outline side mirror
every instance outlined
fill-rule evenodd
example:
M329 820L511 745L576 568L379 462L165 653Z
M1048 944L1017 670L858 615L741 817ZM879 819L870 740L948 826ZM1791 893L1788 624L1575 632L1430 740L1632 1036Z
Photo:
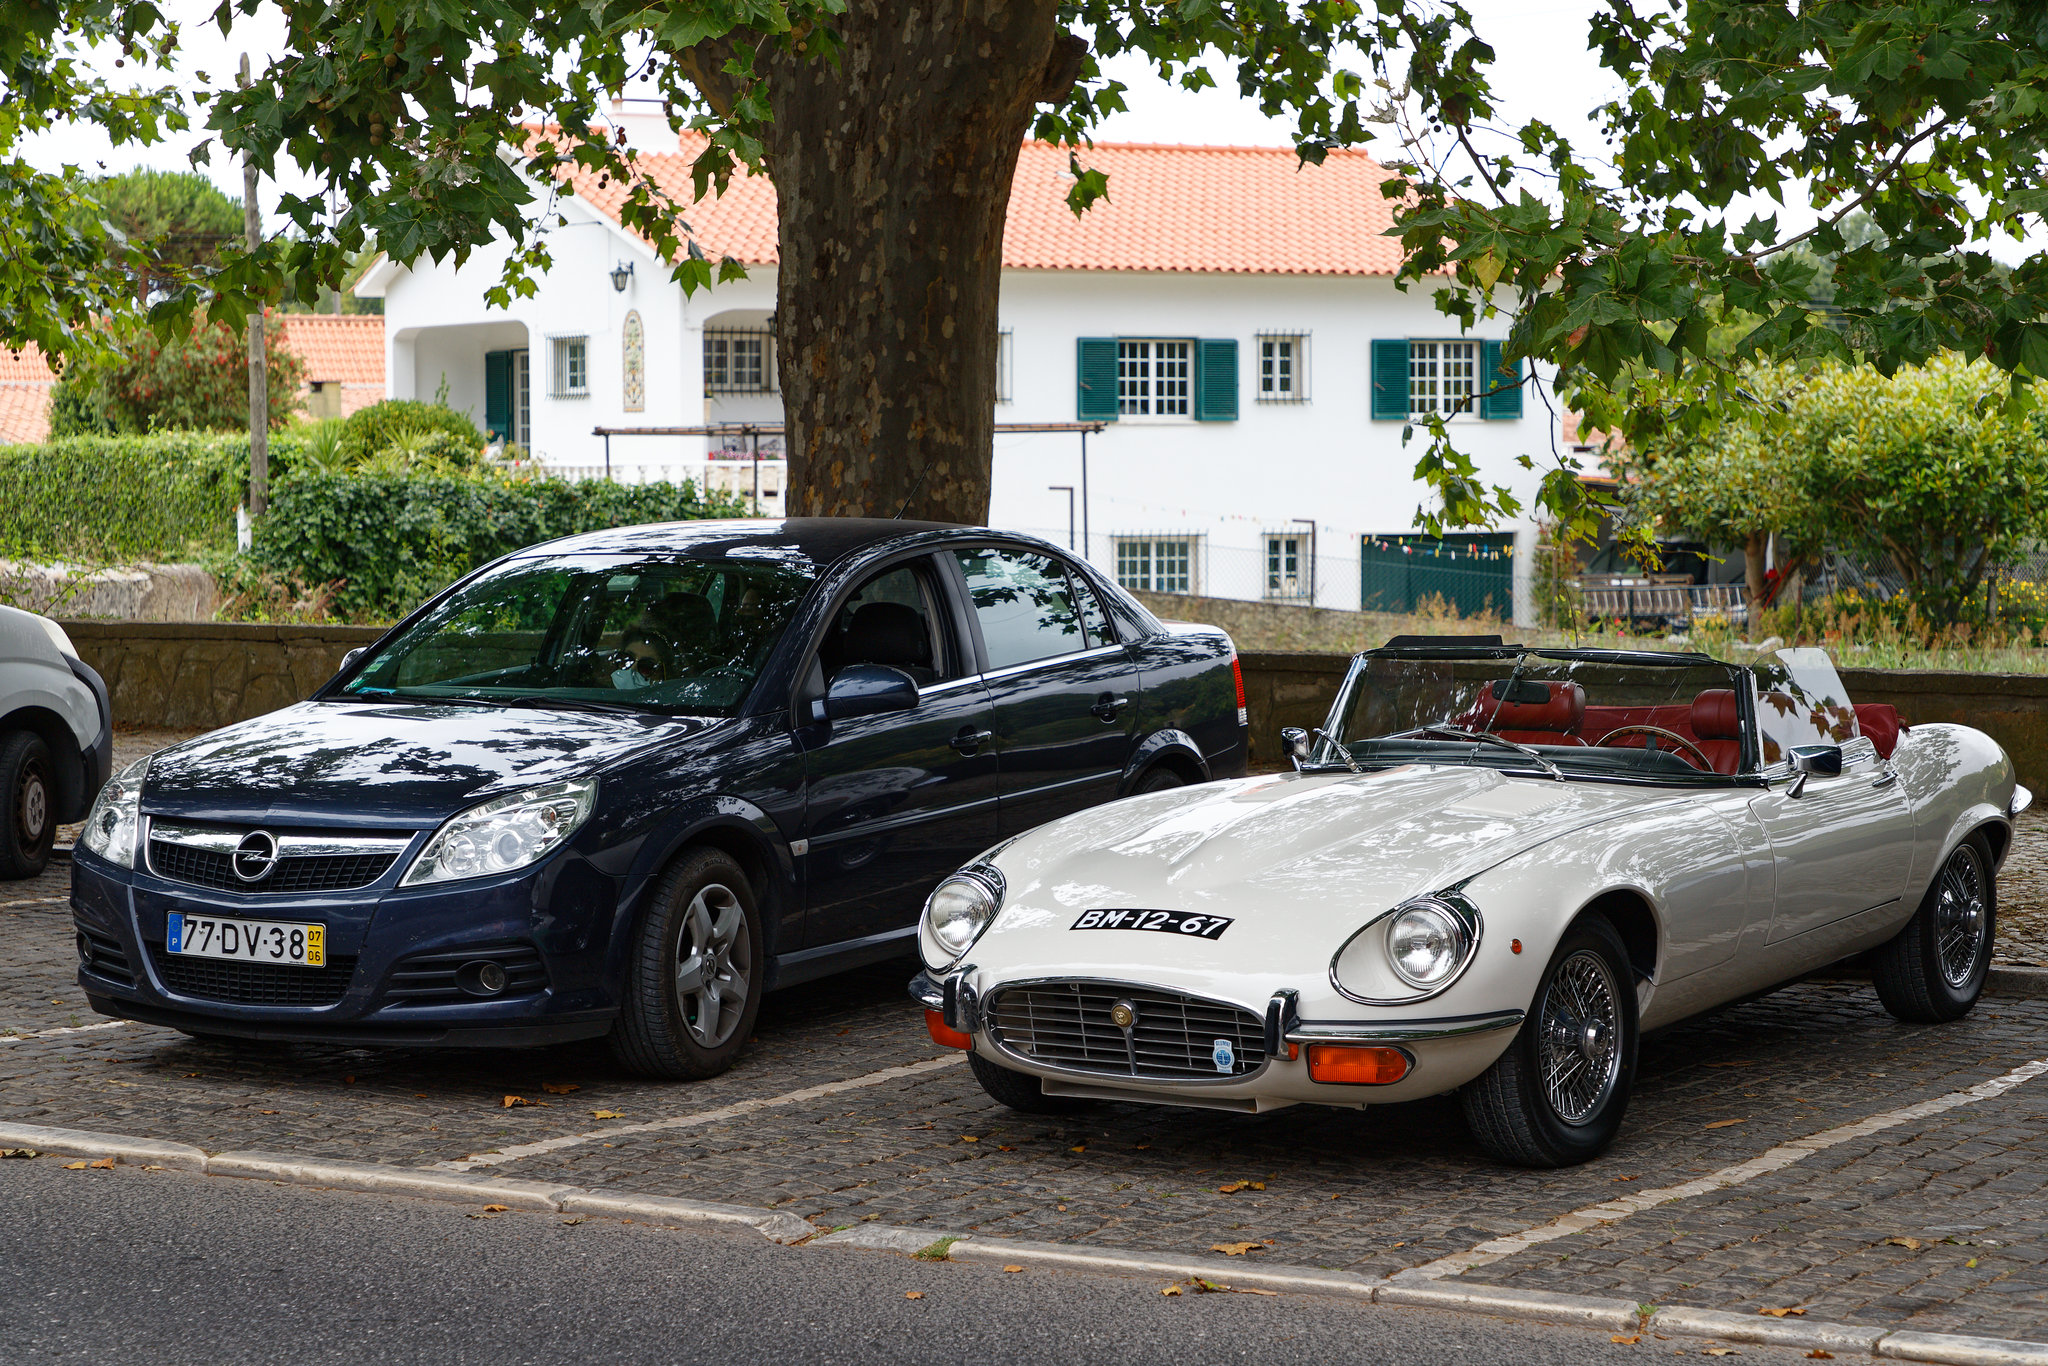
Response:
M1298 772L1309 757L1312 743L1310 734L1306 729L1298 727L1284 727L1280 733L1284 755Z
M345 672L349 669L365 654L367 647L358 647L348 651L343 655L340 665L339 671Z
M912 710L918 705L919 688L909 674L895 667L872 664L853 664L842 668L833 676L822 704L824 718L833 720Z
M1791 767L1797 775L1787 795L1795 798L1802 795L1808 777L1812 775L1837 776L1843 772L1844 766L1842 748L1838 745L1802 745L1791 747L1789 754Z

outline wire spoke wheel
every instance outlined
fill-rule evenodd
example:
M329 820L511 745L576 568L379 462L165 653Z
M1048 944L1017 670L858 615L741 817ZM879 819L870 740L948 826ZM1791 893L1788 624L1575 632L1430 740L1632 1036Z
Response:
M1618 986L1607 964L1598 953L1579 949L1558 966L1540 1005L1540 1062L1543 1091L1552 1112L1565 1124L1580 1125L1596 1114L1618 1078L1620 1069L1622 1017Z
M754 964L753 945L745 913L736 895L727 886L714 882L701 887L684 914L674 976L676 997L691 1035L700 1046L712 1049L728 1041L739 1026L751 993Z
M1966 843L1955 850L1941 872L1934 921L1937 953L1942 976L1951 987L1961 988L1969 981L1977 965L1990 920L1984 873L1974 848Z

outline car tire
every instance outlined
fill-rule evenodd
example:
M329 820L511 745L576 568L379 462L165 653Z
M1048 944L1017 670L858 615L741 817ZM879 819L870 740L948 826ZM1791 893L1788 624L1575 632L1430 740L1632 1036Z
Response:
M1044 1093L1037 1077L1009 1069L989 1061L976 1053L970 1052L967 1057L974 1075L989 1097L1008 1108L1023 1113L1041 1115L1071 1114L1089 1107L1093 1103L1081 1098L1049 1096Z
M1498 1160L1527 1168L1554 1168L1584 1163L1602 1152L1618 1134L1630 1098L1637 1057L1637 999L1627 949L1608 919L1596 914L1580 918L1565 934L1551 959L1516 1039L1490 1069L1458 1092L1468 1124L1480 1147Z
M609 1040L614 1057L626 1070L657 1079L690 1080L710 1078L729 1069L750 1037L759 1010L766 965L765 945L754 892L742 868L719 850L701 849L678 858L658 879L630 953L618 1017Z
M25 879L42 873L49 863L56 829L54 770L50 749L40 737L24 730L0 736L0 879Z
M1896 1019L1913 1023L1939 1023L1958 1019L1970 1012L1984 988L1994 948L1997 910L1994 864L1986 837L1977 832L1961 842L1942 865L1912 919L1896 937L1876 952L1873 977L1881 1003Z
M1149 769L1139 780L1132 790L1134 795L1164 791L1188 785L1186 779L1176 771L1162 764Z

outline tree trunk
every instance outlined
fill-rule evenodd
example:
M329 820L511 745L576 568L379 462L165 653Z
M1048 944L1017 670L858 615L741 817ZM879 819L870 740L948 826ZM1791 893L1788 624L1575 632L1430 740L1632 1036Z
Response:
M860 515L980 523L988 516L1004 225L1020 147L1038 103L1062 97L1076 76L1086 47L1066 33L1050 0L947 0L915 7L856 0L836 25L845 45L837 63L781 57L771 70L768 165L779 199L781 258L775 333L788 440L789 508L794 515Z
M1748 603L1753 613L1760 606L1765 589L1766 557L1769 533L1753 532L1747 536L1744 548L1745 562L1745 579Z

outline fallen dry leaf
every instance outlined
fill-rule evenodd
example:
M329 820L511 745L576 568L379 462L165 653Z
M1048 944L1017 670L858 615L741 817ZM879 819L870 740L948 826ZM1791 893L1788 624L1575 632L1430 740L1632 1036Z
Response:
M1895 1245L1918 1251L1922 1245L1921 1241L1916 1238L1901 1236L1894 1236L1884 1239L1882 1245Z
M960 1140L964 1143L976 1143L980 1141L979 1136L967 1135L963 1135Z
M75 1162L64 1164L64 1169L71 1170L80 1170L88 1168L90 1164L84 1161Z
M1612 1182L1621 1183L1632 1182L1639 1179L1639 1175L1634 1174L1621 1175L1611 1178Z
M1001 1269L1006 1273L1018 1273L1023 1272L1025 1268L1020 1265L1006 1265Z
M484 1212L489 1213L498 1213L507 1212L509 1207L502 1204L491 1204L483 1207Z
M1139 1151L1147 1150L1152 1145L1148 1143L1134 1145L1134 1150Z
M1209 1250L1223 1253L1232 1256L1242 1256L1254 1251L1264 1250L1264 1245L1258 1242L1250 1241L1231 1243L1220 1243L1212 1244Z
M1718 1129L1746 1123L1746 1118L1739 1118L1712 1122L1703 1126L1704 1129Z
M1818 1347L1806 1353L1806 1357L1810 1359L1820 1359L1825 1360L1834 1358L1834 1354Z
M1736 1349L1719 1347L1705 1348L1705 1354L1720 1357L1740 1355L1740 1351Z
M1007 1145L999 1145L997 1145L997 1151L1010 1152L1015 1151L1014 1147Z
M33 1159L40 1155L39 1150L23 1147L0 1149L0 1159Z
M543 1083L542 1089L548 1094L565 1095L580 1089L580 1084L570 1083Z
M1277 1297L1279 1293L1263 1289L1247 1287L1235 1287L1230 1289L1235 1293L1269 1297Z
M1070 1148L1070 1151L1076 1153L1085 1153L1086 1149L1085 1145L1077 1145Z
M576 1226L588 1221L583 1217L579 1217L562 1221L563 1226Z
M342 1078L345 1084L355 1084L356 1078L352 1075L346 1075ZM199 1075L195 1073L187 1075Z
M1219 1193L1232 1194L1250 1187L1252 1183L1245 1181L1238 1181L1217 1187Z
M1611 1336L1611 1342L1624 1345L1638 1345L1641 1339L1641 1334L1629 1335L1616 1334Z
M278 1115L281 1112L274 1110L260 1110L259 1114L270 1116Z
M624 1117L623 1113L611 1110L606 1110L600 1109L591 1112L593 1116L598 1119L615 1119Z
M1806 1307L1793 1306L1791 1307L1770 1307L1758 1309L1759 1314L1782 1318L1788 1316L1804 1316L1807 1312Z
M1979 1264L1978 1258L1970 1258L1965 1264L1966 1268L1976 1268Z
M912 1291L910 1292L905 1292L905 1298L914 1300L923 1298L924 1292L918 1291Z
M1178 1296L1182 1294L1182 1288L1177 1284L1172 1284L1162 1288L1160 1293L1164 1296Z
M112 1169L116 1164L114 1158L108 1157L92 1161L88 1164L90 1168L97 1169Z
M532 1104L520 1095L505 1095L501 1102L501 1108L510 1108L527 1106Z

